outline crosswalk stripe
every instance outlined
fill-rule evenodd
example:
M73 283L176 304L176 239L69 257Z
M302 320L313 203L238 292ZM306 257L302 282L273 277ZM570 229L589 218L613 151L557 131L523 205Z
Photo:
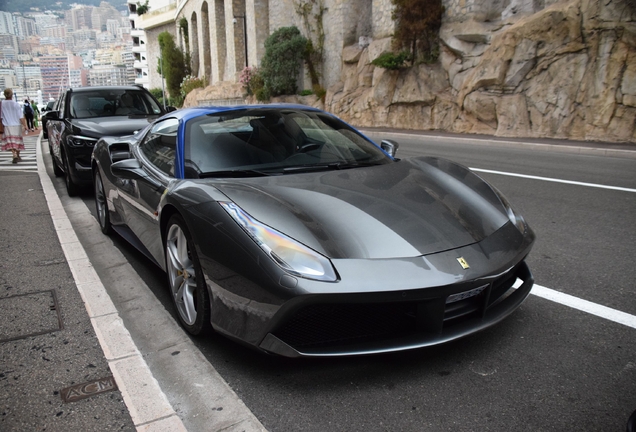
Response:
M13 158L11 151L0 152L0 171L25 172L37 171L36 152L36 146L37 140L33 139L25 139L24 142L25 146L25 150L21 151L20 154L22 161L15 164L11 163Z

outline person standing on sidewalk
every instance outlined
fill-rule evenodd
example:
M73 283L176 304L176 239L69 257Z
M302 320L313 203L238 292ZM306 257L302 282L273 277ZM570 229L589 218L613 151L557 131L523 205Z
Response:
M0 102L0 115L4 131L1 142L0 150L5 151L11 150L13 154L13 159L12 163L16 163L21 160L20 155L20 151L25 149L22 135L24 126L26 131L26 123L21 105L12 99L13 95L12 89L8 88L4 90L6 100Z
M31 104L32 110L33 108L34 118L33 122L34 124L34 128L37 129L39 128L39 123L40 111L35 100L32 100Z
M34 131L34 127L33 123L34 113L30 103L27 98L26 100L25 98L23 109L24 115L26 119L27 125L27 129L30 131Z

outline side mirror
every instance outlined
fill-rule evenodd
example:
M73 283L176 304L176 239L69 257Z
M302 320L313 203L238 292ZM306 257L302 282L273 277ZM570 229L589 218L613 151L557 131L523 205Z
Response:
M381 148L386 152L392 157L394 157L397 152L399 145L396 141L390 140L382 140L381 143Z
M138 180L146 177L146 175L142 169L141 165L138 160L134 159L125 159L112 163L110 168L113 175L120 178L134 180Z
M163 192L164 188L159 182L146 174L142 168L140 162L136 159L125 159L112 163L110 168L113 175L120 178L131 180L142 180L148 183L156 190Z
M168 106L167 105L166 110L167 113L172 112L177 110L177 108L173 106Z
M57 111L49 111L46 113L46 117L47 121L50 120L59 120L59 112Z

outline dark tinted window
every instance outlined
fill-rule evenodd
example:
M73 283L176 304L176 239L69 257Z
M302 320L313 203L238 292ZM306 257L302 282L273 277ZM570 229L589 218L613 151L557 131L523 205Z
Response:
M58 114L60 118L64 118L65 111L66 93L63 93L58 100L57 105Z
M178 120L174 119L168 119L154 125L141 143L140 148L143 153L153 165L166 174L173 177L175 176L175 168Z
M72 93L70 109L70 117L79 119L109 116L140 116L157 115L161 114L161 108L153 98L146 92L142 90L124 90L114 88L110 89L78 92Z
M345 165L356 166L387 163L391 162L384 152L347 125L336 118L323 113L293 109L258 109L240 110L203 116L191 120L186 124L185 145L185 166L194 170L200 174L228 170L277 170L288 172L290 168L332 165Z

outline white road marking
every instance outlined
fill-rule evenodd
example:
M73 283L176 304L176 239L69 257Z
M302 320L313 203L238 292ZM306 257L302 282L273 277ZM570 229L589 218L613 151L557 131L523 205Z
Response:
M613 186L590 183L581 182L559 179L521 174L491 170L470 167L472 171L501 175L524 178L559 183L576 185L590 187L613 190L636 193L636 189Z
M531 293L539 297L597 316L632 328L636 329L636 316L569 295L540 285L535 284L532 289ZM470 167L472 171L508 176L575 185L628 192L636 193L636 189L565 180L552 178L528 175L475 168Z
M636 329L636 316L614 309L557 291L540 285L534 284L531 294L590 314L604 319ZM522 285L518 279L514 287Z
M531 293L539 297L559 303L570 307L635 329L636 329L636 316L582 299L535 284L532 289Z

